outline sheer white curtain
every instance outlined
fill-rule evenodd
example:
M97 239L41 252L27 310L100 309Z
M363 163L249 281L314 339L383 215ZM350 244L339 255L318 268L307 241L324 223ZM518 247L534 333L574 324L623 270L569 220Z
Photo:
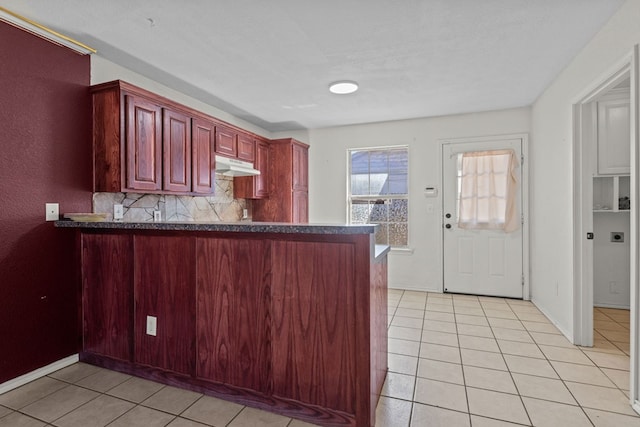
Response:
M520 224L517 206L517 179L516 168L520 165L513 150L494 150L492 151L469 152L461 154L458 195L459 199L458 220L458 227L465 229L484 229L501 230L508 232L517 230Z

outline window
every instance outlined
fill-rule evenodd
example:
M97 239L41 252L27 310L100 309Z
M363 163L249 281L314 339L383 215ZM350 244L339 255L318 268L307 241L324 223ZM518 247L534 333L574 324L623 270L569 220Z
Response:
M492 151L469 152L458 154L457 169L458 174L457 195L457 215L458 227L466 229L492 229L510 232L518 229L518 218L516 201L517 177L515 170L519 165L513 150L495 150Z
M349 224L379 224L376 236L376 244L388 244L393 247L404 247L408 245L408 150L407 146L397 147L362 149L353 149L348 151L349 161Z

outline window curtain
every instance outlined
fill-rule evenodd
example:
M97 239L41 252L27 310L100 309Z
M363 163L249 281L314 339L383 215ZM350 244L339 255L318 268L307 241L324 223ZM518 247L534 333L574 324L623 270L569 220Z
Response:
M517 230L520 224L517 206L517 178L516 169L520 165L513 149L462 153L461 160L459 186L459 193L458 226L463 229L494 230L502 230L506 232L511 232Z

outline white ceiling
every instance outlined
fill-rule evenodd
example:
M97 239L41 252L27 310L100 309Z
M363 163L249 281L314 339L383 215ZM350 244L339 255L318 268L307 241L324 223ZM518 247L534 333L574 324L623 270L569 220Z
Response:
M502 109L530 105L624 2L620 0L190 0L2 0L2 6L70 36L97 49L99 55L271 131L312 128ZM339 96L327 92L329 82L342 79L356 80L361 88L355 94Z

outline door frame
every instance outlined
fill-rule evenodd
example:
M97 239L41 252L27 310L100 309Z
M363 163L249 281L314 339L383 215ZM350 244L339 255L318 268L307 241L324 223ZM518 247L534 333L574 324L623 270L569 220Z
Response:
M593 274L593 241L586 240L586 232L593 232L593 188L591 162L595 161L593 138L593 117L587 117L592 102L625 79L630 78L630 197L632 201L630 215L630 378L630 400L636 412L640 412L640 405L638 393L639 377L638 342L639 344L638 311L640 306L638 257L640 253L640 244L638 208L639 193L638 173L640 165L638 139L640 134L638 113L639 89L638 45L635 45L632 51L593 82L577 96L572 104L573 121L573 230L574 238L573 273L574 277L573 326L573 343L582 346L593 346L593 301L594 297Z
M526 133L519 133L515 134L506 134L479 136L475 137L447 138L438 139L439 149L439 165L440 169L439 178L439 186L444 192L444 179L443 150L445 144L449 144L483 142L488 142L505 139L521 139L522 143L521 155L523 160L520 165L521 170L522 210L521 214L523 219L522 228L522 272L524 280L522 297L523 295L523 300L530 300L530 279L529 256L529 176L528 159L529 135ZM444 239L443 232L438 233L440 249L441 283L441 292L444 292ZM444 231L444 196L440 196L440 206L441 226Z

